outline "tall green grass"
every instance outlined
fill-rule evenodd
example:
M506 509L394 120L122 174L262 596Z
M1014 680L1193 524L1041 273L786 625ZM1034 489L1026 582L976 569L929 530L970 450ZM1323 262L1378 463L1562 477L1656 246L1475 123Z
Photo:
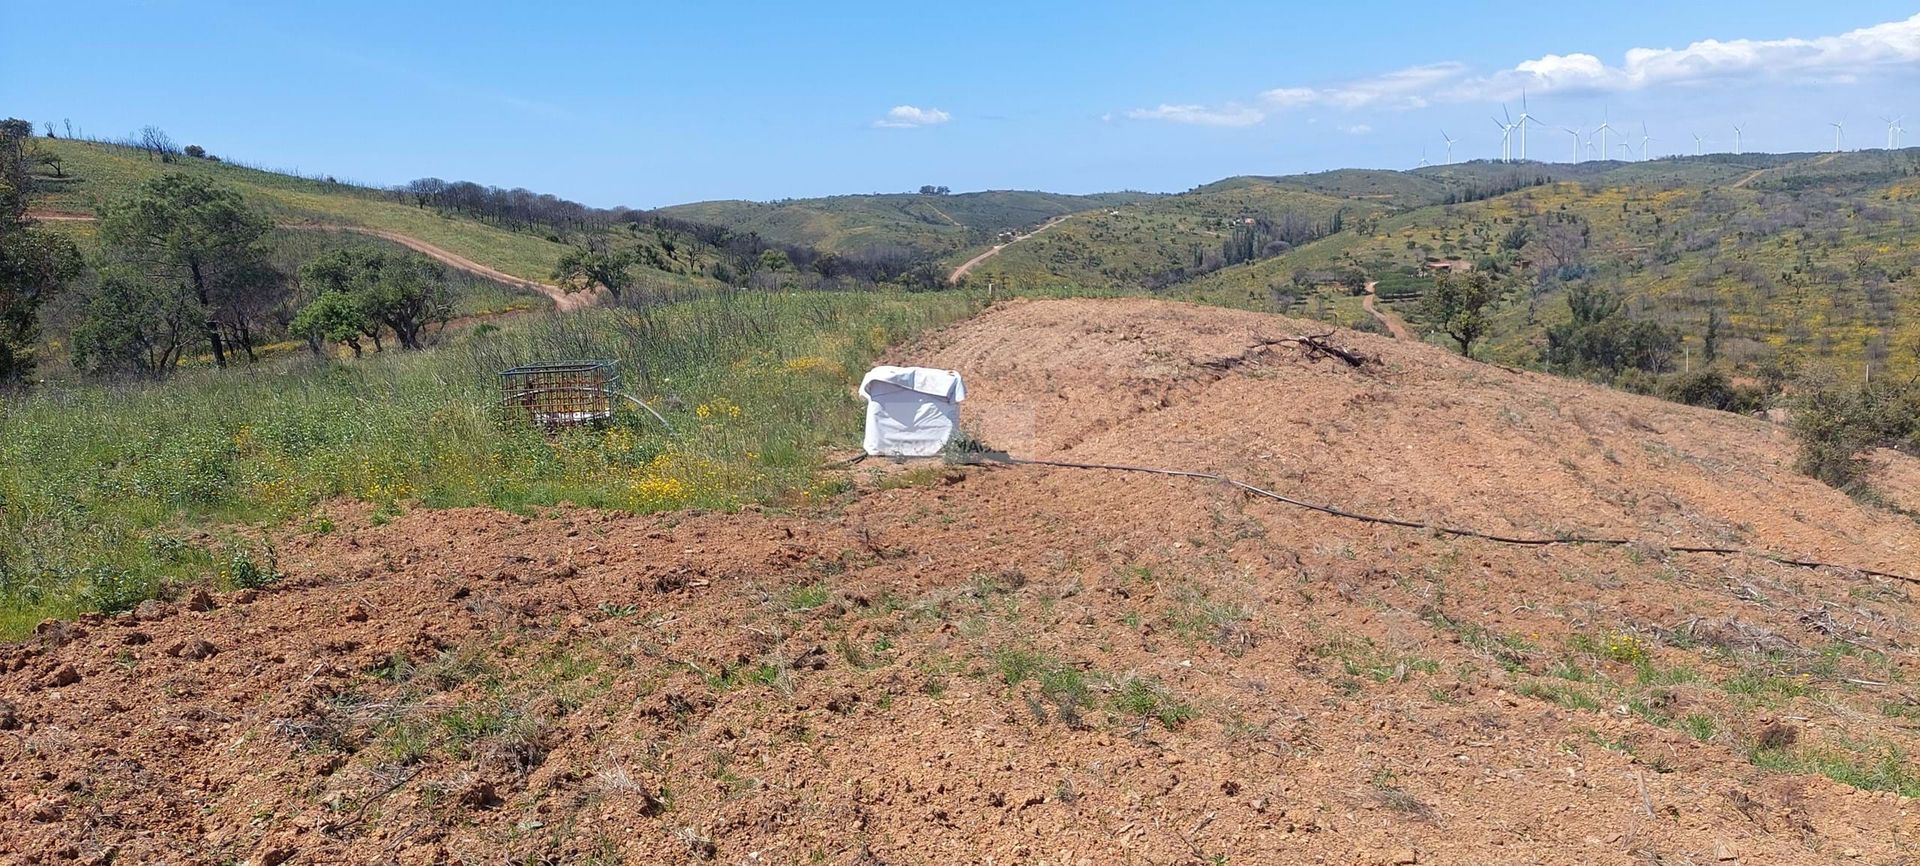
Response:
M971 313L972 301L962 293L734 294L641 309L607 308L473 328L437 348L417 353L391 352L356 362L303 359L236 370L191 372L165 383L46 391L0 407L0 638L19 635L43 617L131 607L169 581L254 579L270 557L265 539L291 530L325 530L324 504L343 498L375 503L382 515L413 507L488 505L517 510L564 502L642 512L687 507L718 508L805 496L823 448L856 442L862 409L851 395L860 373L885 346ZM627 390L661 410L674 427L668 432L646 415L624 415L607 427L549 436L503 420L496 410L498 370L532 361L585 357L618 358Z

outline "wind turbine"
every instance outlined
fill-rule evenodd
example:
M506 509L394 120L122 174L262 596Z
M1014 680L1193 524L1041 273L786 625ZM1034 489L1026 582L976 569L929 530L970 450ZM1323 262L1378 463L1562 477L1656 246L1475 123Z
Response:
M1445 164L1451 165L1451 146L1455 141L1442 130L1440 131L1445 143L1446 154L1445 159Z
M1696 142L1696 157L1704 154L1704 139L1696 132L1689 130L1689 134L1693 137Z
M1899 145L1900 135L1903 131L1901 124L1904 118L1881 117L1888 124L1887 137L1887 150L1898 149Z
M1603 123L1595 130L1599 137L1599 145L1600 151L1603 155L1607 152L1606 141L1606 136L1608 132L1615 131L1610 125L1608 116L1610 112L1609 107L1603 106Z
M1631 161L1631 147L1629 143L1621 142L1616 144L1622 154L1621 161ZM1644 144L1643 146L1643 154L1644 152Z
M1580 160L1580 156L1581 138L1578 130L1566 127L1562 127L1563 131L1568 132L1572 138L1572 164L1578 164Z
M1830 122L1828 125L1832 126L1835 130L1835 139L1834 152L1838 152L1841 150L1843 138L1844 120L1839 122Z
M1648 152L1647 145L1652 140L1646 126L1643 120L1643 136L1641 142L1641 160L1646 161L1648 157Z
M1741 140L1742 128L1738 125L1733 125L1733 129L1735 133L1736 140L1734 153L1739 154L1743 153Z
M1510 161L1511 151L1511 134L1514 127L1509 114L1506 123L1499 118L1493 118L1493 122L1502 129L1501 152L1501 162L1505 163ZM1507 113L1503 104L1503 115Z
M1426 151L1424 146L1421 147L1421 155L1418 167L1424 168L1430 165L1426 155Z
M1525 91L1523 87L1522 98L1523 106L1522 113L1519 117L1516 124L1520 131L1520 137L1519 160L1526 161L1526 125L1531 122L1537 125L1544 125L1539 119L1530 115L1527 108Z

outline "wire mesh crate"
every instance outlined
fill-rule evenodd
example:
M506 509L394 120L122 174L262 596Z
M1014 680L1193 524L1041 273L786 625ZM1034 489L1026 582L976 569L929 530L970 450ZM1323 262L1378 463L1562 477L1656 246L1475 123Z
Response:
M617 360L571 360L523 365L500 372L501 406L510 416L531 424L550 429L586 424L603 423L612 418L615 401L619 397L620 377Z

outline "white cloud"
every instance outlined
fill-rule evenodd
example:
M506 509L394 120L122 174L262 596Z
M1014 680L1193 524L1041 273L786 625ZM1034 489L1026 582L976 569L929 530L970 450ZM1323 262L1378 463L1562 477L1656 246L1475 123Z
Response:
M884 117L874 122L874 126L884 128L910 128L936 125L948 122L952 117L945 111L932 108L924 109L909 105L898 105L889 110Z
M1840 83L1856 82L1862 75L1890 66L1920 62L1920 13L1905 20L1885 23L1830 36L1765 40L1701 40L1680 48L1634 48L1625 52L1619 65L1609 65L1593 54L1549 54L1517 64L1514 68L1461 82L1448 96L1457 99L1507 98L1523 87L1531 92L1582 91L1628 91L1668 85L1689 85L1739 78L1785 78Z
M1261 94L1261 102L1279 109L1299 107L1313 104L1319 100L1321 91L1308 87L1285 87L1267 91Z
M1349 109L1376 106L1399 108L1420 108L1428 104L1429 94L1439 85L1459 79L1465 70L1464 65L1450 62L1411 67L1376 76L1320 87L1286 87L1269 90L1261 94L1262 103L1278 109L1323 105Z
M1339 131L1352 135L1365 135L1372 132L1372 127L1366 123L1357 124L1339 127Z
M1163 104L1151 109L1134 109L1127 112L1127 117L1138 120L1157 120L1177 123L1221 127L1244 127L1258 124L1265 119L1265 113L1254 108L1232 104L1218 108L1196 105L1179 105Z
M1853 84L1872 72L1920 63L1920 13L1909 18L1822 37L1763 40L1700 40L1681 48L1632 48L1614 66L1589 53L1546 54L1491 73L1476 74L1463 63L1449 62L1410 67L1375 76L1319 86L1284 86L1259 93L1258 106L1275 112L1308 107L1418 109L1433 103L1513 99L1524 90L1529 93L1630 91L1663 86L1685 86L1725 80L1770 78L1833 84ZM1128 112L1128 117L1221 126L1249 126L1265 121L1267 111L1231 103L1219 108L1200 105L1167 105Z

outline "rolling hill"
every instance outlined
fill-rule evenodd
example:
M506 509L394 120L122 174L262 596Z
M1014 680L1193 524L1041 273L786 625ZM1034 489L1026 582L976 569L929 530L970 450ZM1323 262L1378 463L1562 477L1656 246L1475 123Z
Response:
M945 257L970 247L985 246L1001 233L1032 228L1053 217L1084 210L1150 200L1156 196L1138 193L1112 193L1081 196L1027 191L986 191L954 194L871 194L761 202L730 200L684 204L658 209L662 215L749 231L776 242L809 246L841 255L901 252Z
M160 161L133 147L86 141L34 139L31 147L60 158L58 172L42 166L35 176L34 212L61 214L90 214L103 204L125 198L142 182L163 172L201 173L240 192L250 205L284 227L345 227L416 240L519 280L549 283L555 266L571 244L596 235L614 247L636 252L633 271L638 289L665 295L720 286L710 274L726 256L706 245L696 233L640 220L595 225L546 226L538 225L502 226L467 214L419 206L389 191L247 167L221 161L180 156L170 163ZM84 222L62 221L52 223L74 233L85 247L91 234ZM530 289L503 281L503 289L538 295Z
M755 264L710 247L703 226L843 255L939 259L948 271L1009 236L1053 221L1048 230L980 257L966 279L1021 291L1169 292L1180 298L1305 314L1359 327L1373 326L1350 287L1333 278L1354 271L1383 284L1382 302L1419 324L1416 307L1430 260L1456 260L1503 270L1505 291L1488 345L1492 358L1525 365L1539 362L1547 328L1566 318L1565 289L1581 279L1623 294L1629 313L1678 329L1683 366L1706 354L1710 322L1714 355L1731 371L1750 374L1813 361L1874 365L1902 376L1920 372L1920 290L1913 277L1920 257L1905 240L1915 218L1920 151L1867 151L1839 154L1729 154L1573 164L1470 162L1405 171L1351 169L1298 175L1233 177L1170 195L1119 193L1084 196L1015 191L854 195L772 202L714 201L673 206L594 229L517 230L408 203L390 192L189 158L166 166L131 148L81 142L35 140L62 160L62 178L43 173L39 210L84 212L161 170L204 171L235 187L280 222L367 227L422 239L519 278L546 279L567 244L590 233L635 255L640 284L662 294L740 281Z
M437 213L401 202L384 191L188 157L164 164L133 148L85 141L36 139L32 147L60 157L62 178L43 169L35 178L39 190L32 203L35 211L92 214L99 206L126 197L142 182L163 172L202 173L240 192L251 205L279 223L339 224L382 229L416 237L518 277L533 280L546 280L566 246L529 234L494 227L471 219Z
M1232 178L1183 193L1097 209L1077 214L1042 233L1010 245L969 272L970 281L1036 289L1059 284L1099 291L1143 290L1177 283L1209 268L1221 267L1226 247L1237 243L1247 247L1238 254L1266 254L1268 245L1298 242L1336 230L1340 222L1388 211L1390 206L1376 201L1331 195L1264 178Z
M1546 327L1565 318L1564 291L1572 282L1589 281L1624 294L1632 313L1680 329L1683 353L1701 359L1712 318L1716 353L1739 372L1816 361L1872 365L1905 377L1920 371L1920 284L1914 277L1920 254L1908 240L1920 215L1920 151L1825 154L1687 157L1593 167L1541 166L1543 183L1468 202L1417 207L1248 265L1216 271L1176 288L1178 297L1259 308L1288 308L1311 299L1353 322L1355 313L1346 288L1314 285L1314 275L1350 268L1409 288L1388 299L1412 315L1427 262L1457 260L1502 270L1511 288L1496 315L1493 357L1523 363L1539 357ZM1439 168L1419 175L1460 176Z

